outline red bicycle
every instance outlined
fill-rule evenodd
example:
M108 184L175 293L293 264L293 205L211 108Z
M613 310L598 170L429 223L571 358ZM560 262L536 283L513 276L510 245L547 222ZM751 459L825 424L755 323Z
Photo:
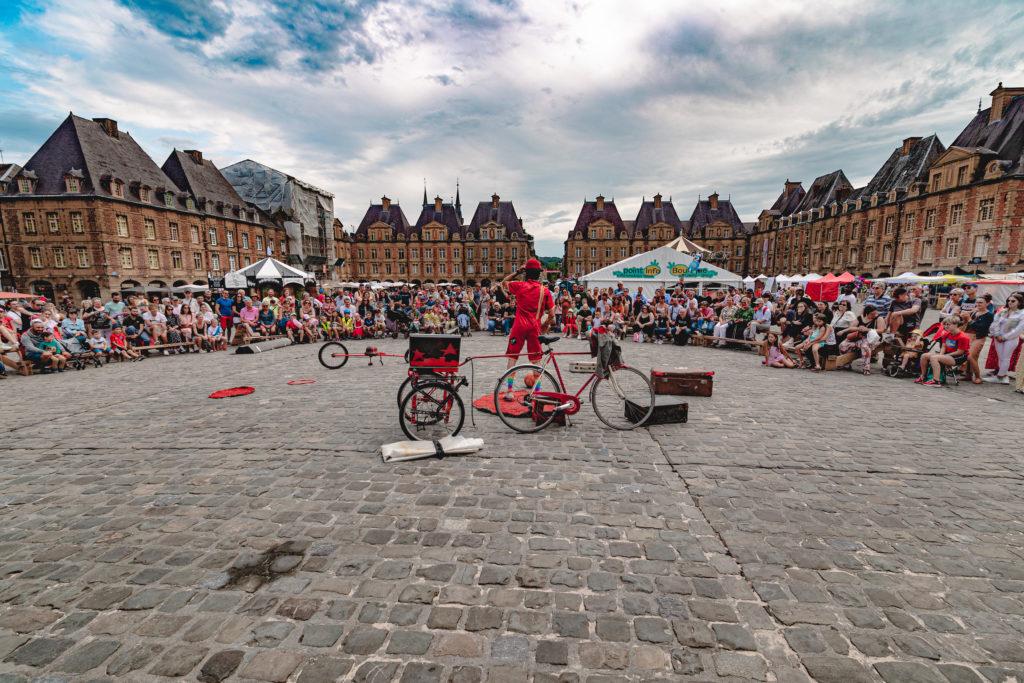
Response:
M617 345L610 361L602 368L599 360L595 369L575 394L563 393L564 382L556 358L560 356L594 355L594 352L552 352L551 345L560 337L540 335L539 339L544 347L541 364L521 364L508 369L499 379L495 387L493 397L496 415L511 429L524 433L536 432L546 427L561 415L569 416L578 413L581 408L580 394L590 386L590 402L597 417L608 426L617 430L631 430L643 425L654 411L655 393L650 381L642 372L621 362L621 355ZM554 370L554 376L548 369L549 364Z
M467 379L456 371L461 364L439 366L410 364L408 375L399 387L397 395L400 423L403 433L411 440L438 440L444 437L457 435L465 421L465 406L457 391L467 384ZM383 358L402 358L409 364L412 356L411 349L402 354L383 353L374 347L367 347L364 353L349 353L345 345L337 341L324 343L318 353L318 359L323 366L330 369L339 369L345 366L349 358L367 358L371 366L375 357L383 365Z

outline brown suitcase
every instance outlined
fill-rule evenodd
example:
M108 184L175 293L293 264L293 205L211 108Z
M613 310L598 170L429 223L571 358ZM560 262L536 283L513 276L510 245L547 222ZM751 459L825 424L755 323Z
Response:
M669 369L654 369L651 373L651 381L656 394L665 395L711 397L713 389L714 371L681 367Z

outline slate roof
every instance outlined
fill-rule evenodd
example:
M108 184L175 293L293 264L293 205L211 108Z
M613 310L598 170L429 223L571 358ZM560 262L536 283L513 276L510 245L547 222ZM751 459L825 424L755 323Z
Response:
M128 189L133 182L149 186L152 190L150 203L163 205L163 199L157 193L169 190L178 193L178 187L156 164L126 131L118 131L117 138L107 134L100 123L70 114L25 165L26 171L34 172L38 178L35 194L51 195L65 193L64 175L76 168L83 172L83 193L110 196L109 187L104 188L101 181L105 176L121 180L125 185L127 199L133 199Z
M435 203L431 203L422 208L421 212L416 222L411 229L411 233L420 234L424 226L432 222L438 222L448 229L449 236L453 234L462 234L463 228L459 219L459 213L452 203L442 203L440 212L435 212Z
M371 204L353 235L367 237L369 226L375 223L382 222L390 225L394 234L408 236L411 231L411 226L400 206L392 201L389 208L385 213L382 204Z
M706 228L715 222L724 221L732 227L734 237L742 237L754 231L749 226L755 224L745 224L738 215L730 200L724 200L718 199L717 208L712 208L710 200L702 200L698 201L690 218L687 237L691 239L699 239L704 238Z
M491 201L479 202L471 220L465 230L465 234L471 234L478 239L480 227L490 222L494 222L504 227L506 231L506 236L510 237L514 234L518 234L525 239L527 236L525 231L520 224L519 218L511 201L498 201L498 207L494 208Z
M902 146L895 149L883 165L866 185L848 198L870 197L878 192L887 193L893 190L905 190L916 182L927 182L929 167L937 157L946 150L936 135L933 134L918 140L911 145L907 154L902 154Z
M582 207L573 231L579 231L585 235L588 226L598 220L605 219L613 225L615 238L628 237L628 233L615 204L614 200L605 200L603 209L598 211L596 201L585 201Z
M1010 172L1017 173L1024 173L1024 95L1013 98L1004 108L1001 119L989 123L990 108L979 111L953 142L951 146L965 148L973 151L977 148L985 148L992 151L998 159L1011 161Z
M676 237L680 235L684 224L679 218L672 202L663 200L660 208L655 208L655 201L643 201L637 215L633 227L629 232L631 237L647 237L650 226L659 223L665 223L673 227L673 236Z
M820 176L814 180L811 186L796 209L797 212L823 207L835 202L845 201L853 189L852 185L846 177L842 170L837 170L830 173Z
M162 169L183 191L191 193L197 200L205 200L215 202L222 202L226 205L244 207L246 203L217 168L211 160L202 157L199 164L190 154L175 149L164 163Z
M774 212L778 212L780 216L787 216L793 213L801 203L806 193L801 184L798 183L787 191L785 187L769 210Z

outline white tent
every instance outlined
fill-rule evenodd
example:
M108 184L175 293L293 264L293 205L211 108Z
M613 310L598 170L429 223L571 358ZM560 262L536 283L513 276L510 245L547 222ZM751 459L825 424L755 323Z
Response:
M232 272L227 273L224 278L224 286L228 288L245 288L263 281L274 282L281 284L303 284L307 281L316 279L313 274L295 268L273 258L267 257L253 264Z
M1024 291L1024 273L1013 273L996 280L991 278L980 279L971 283L977 286L977 295L991 294L993 298L993 303L999 306L1004 305L1008 296L1015 292Z
M673 249L679 252L686 253L690 253L694 254L699 253L708 252L709 250L687 239L681 235L666 245L665 246Z
M649 293L659 287L673 286L681 282L696 284L701 287L706 284L723 284L738 285L742 283L742 277L724 269L705 263L699 258L667 246L663 246L625 259L581 277L589 288L599 288L614 287L618 282L631 292L636 292L638 288L645 287Z

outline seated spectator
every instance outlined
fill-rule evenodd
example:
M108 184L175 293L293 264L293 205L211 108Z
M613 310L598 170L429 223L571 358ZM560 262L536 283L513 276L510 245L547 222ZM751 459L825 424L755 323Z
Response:
M236 335L240 335L240 344L247 344L252 337L257 336L257 332L259 328L259 322L260 310L254 306L252 298L248 297L244 297L244 304L238 311L239 322L236 327Z
M961 320L955 316L949 316L942 324L944 330L936 336L935 341L939 343L941 347L937 351L924 353L920 360L920 375L914 382L928 386L941 386L942 367L953 368L968 360L971 341L967 334L961 331ZM931 378L926 377L929 369L931 370Z
M77 309L70 309L67 316L60 324L60 328L62 337L67 343L75 339L83 348L87 346L87 340L86 329L84 321L79 317Z
M806 303L802 300L798 300L794 308L787 313L786 320L786 324L783 330L783 335L784 341L787 339L794 343L802 342L806 334L809 330L813 322L813 317Z
M969 355L969 364L972 384L983 384L983 376L980 366L980 355L986 343L991 325L994 319L994 314L989 310L988 305L992 299L992 294L986 294L981 297L981 305L975 305L970 312L961 311L958 315L952 314L946 317L966 317L967 321L965 331L972 340Z
M894 291L886 323L888 331L883 337L883 341L895 341L897 337L904 339L909 335L910 331L918 327L918 315L922 310L922 302L921 298L911 299L910 291L903 287L897 287Z
M814 313L812 319L812 327L805 340L794 348L804 354L804 367L819 372L823 370L822 359L828 356L837 354L837 343L833 328L827 323L824 315L820 313Z
M748 324L744 333L744 338L751 340L756 340L759 332L766 332L772 327L772 319L773 309L770 300L760 298L755 301L755 305L752 316L751 322Z
M725 299L725 304L721 307L718 319L713 328L713 336L722 341L715 341L714 345L721 347L726 346L726 340L730 325L737 310L737 306L733 305L731 297Z
M843 363L844 367L859 355L863 360L862 373L870 376L872 359L876 349L881 342L881 334L884 329L884 320L873 306L867 304L855 323L846 328L846 334L838 349L845 357L849 354L848 359Z
M27 331L22 334L20 341L25 359L31 362L45 373L51 373L61 365L60 359L54 356L53 350L48 344L44 346L48 341L52 341L52 332L48 331L40 318L33 318Z
M144 358L141 353L132 348L125 329L120 323L114 323L110 336L109 342L111 351L111 355L119 360L129 360L133 362L140 360Z
M905 370L909 370L916 365L918 360L922 354L924 349L923 333L920 329L916 329L911 332L909 337L903 346L904 350L900 353L900 367Z
M205 345L207 353L226 348L226 334L224 328L220 323L220 319L216 319L207 324L204 334Z
M109 342L105 339L100 330L93 330L87 341L87 345L89 349L94 355L98 366L101 360L105 359L109 360L110 348Z
M768 329L763 352L765 357L763 363L765 366L776 368L787 368L791 369L796 367L796 363L790 355L788 350L783 346L782 341L781 328L773 326Z
M167 344L168 340L167 327L167 320L165 314L160 311L157 304L150 303L147 310L142 315L145 329L150 341L150 345L163 344ZM170 354L166 348L161 351L165 356Z
M848 299L843 298L834 303L834 310L832 319L830 323L838 336L842 336L849 327L856 322L857 318L852 309Z

